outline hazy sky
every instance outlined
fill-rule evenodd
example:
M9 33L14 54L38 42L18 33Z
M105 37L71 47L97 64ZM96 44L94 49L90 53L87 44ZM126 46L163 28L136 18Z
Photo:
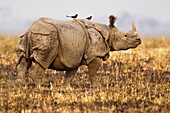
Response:
M56 19L68 19L64 16L67 14L74 14L78 13L79 14L79 18L85 18L86 16L93 15L93 21L101 22L103 23L107 23L108 19L107 17L111 14L115 15L119 17L122 13L126 12L132 15L133 15L137 16L133 18L142 18L144 17L149 18L153 18L156 20L164 22L170 22L170 0L26 0L0 0L0 33L8 30L10 31L14 29L17 31L16 29L21 29L26 27L24 26L30 26L33 20L35 20L40 17L48 17Z

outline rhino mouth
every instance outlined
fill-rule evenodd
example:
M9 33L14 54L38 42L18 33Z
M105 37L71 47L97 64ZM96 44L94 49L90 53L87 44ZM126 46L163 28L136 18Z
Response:
M140 45L142 43L141 39L136 39L136 40Z
M134 43L130 44L133 45L129 48L135 48L142 43L141 39L136 39Z

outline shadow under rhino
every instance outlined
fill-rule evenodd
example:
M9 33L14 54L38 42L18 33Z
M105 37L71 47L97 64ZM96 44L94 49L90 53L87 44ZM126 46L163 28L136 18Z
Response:
M89 78L92 84L95 86L97 85L96 81L96 77L95 75L99 67L102 60L107 60L109 57L109 52L112 51L126 50L131 48L135 48L141 44L141 40L138 35L134 22L132 25L132 29L127 32L123 32L118 29L114 24L117 19L113 16L109 16L109 25L92 22L88 20L84 19L75 19L67 21L63 21L55 20L48 18L41 18L34 22L32 25L24 35L20 37L20 40L17 51L18 58L19 56L17 67L17 74L18 72L17 81L19 83L25 83L25 75L29 67L32 66L32 62L35 62L35 67L31 76L35 84L39 86L41 84L41 80L43 76L45 69L50 69L66 71L64 85L69 85L79 66L84 65L88 66Z

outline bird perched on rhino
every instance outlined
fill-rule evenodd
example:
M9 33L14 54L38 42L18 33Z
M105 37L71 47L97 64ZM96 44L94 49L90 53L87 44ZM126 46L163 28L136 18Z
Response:
M92 16L90 16L85 19L90 20L92 19Z
M115 23L117 19L118 18L112 15L111 15L107 18L109 18L109 27L112 28L114 27L114 23Z
M73 15L75 16L70 16L66 15L66 17L75 18L79 17L78 16L78 14Z

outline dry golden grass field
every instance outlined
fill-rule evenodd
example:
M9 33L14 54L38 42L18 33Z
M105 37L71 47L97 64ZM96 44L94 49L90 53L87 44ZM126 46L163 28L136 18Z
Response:
M105 62L103 62L101 67L97 73L97 81L103 86L95 88L91 87L88 78L87 67L83 66L80 67L77 74L73 79L71 83L71 88L66 88L62 87L63 77L64 72L62 72L51 70L46 70L46 74L44 76L42 89L40 90L30 85L22 87L19 87L14 84L16 77L16 69L17 57L15 52L19 37L7 37L1 36L0 39L0 113L42 113L40 112L49 113L57 113L59 112L68 113L72 112L77 113L83 112L84 113L95 113L99 112L101 113L124 112L129 112L134 113L139 112L159 112L166 113L170 112L170 38L166 38L162 37L153 39L149 38L147 39L143 39L141 45L135 49L126 51L114 52L111 53L111 57ZM29 76L32 73L31 68L28 74L27 80L28 84L31 80Z

